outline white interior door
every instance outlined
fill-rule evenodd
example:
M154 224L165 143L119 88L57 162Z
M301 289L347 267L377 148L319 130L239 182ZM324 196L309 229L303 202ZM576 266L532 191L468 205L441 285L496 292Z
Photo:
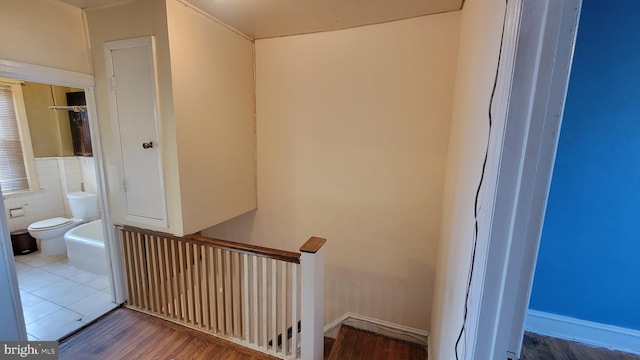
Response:
M27 335L19 293L18 284L16 273L6 212L4 205L4 200L0 198L0 294L0 319L2 319L2 326L0 326L0 339L7 341L27 341Z
M146 37L105 43L108 74L112 81L111 98L112 116L117 124L119 135L122 166L125 214L123 221L167 227L166 207L162 163L159 138L159 116L153 41L153 37Z

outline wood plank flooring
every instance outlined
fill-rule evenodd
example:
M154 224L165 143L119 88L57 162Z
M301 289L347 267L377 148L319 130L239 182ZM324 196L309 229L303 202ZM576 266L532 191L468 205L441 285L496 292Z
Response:
M95 323L62 341L60 345L59 360L93 359L142 359L263 360L272 360L276 358L260 353L203 333L158 318L125 308L120 308L100 319ZM334 360L377 360L406 359L427 360L426 349L417 345L359 330L347 326L343 326L334 344L331 340L325 342L325 357ZM585 345L530 333L525 333L523 349L521 360L640 360L640 356ZM328 354L333 346L332 354Z
M427 360L427 349L418 345L379 335L366 331L358 330L350 326L342 325L328 360L387 360L396 359Z
M59 352L59 360L66 360L89 359L93 360L108 359L145 359L240 360L271 360L276 358L240 346L204 333L175 324L168 321L125 308L120 308L108 314L93 324L64 340L60 343Z
M575 342L567 341L531 333L525 333L521 360L640 360L640 356L601 348L597 348Z
M335 339L324 336L324 348L323 359L326 360L328 359L331 352L333 348L334 342L335 344Z

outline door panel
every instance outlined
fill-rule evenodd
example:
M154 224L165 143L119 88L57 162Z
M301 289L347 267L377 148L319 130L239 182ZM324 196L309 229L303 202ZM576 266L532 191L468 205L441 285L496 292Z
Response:
M166 209L161 154L159 146L157 96L153 54L150 41L148 46L138 46L118 48L112 45L109 52L112 68L112 97L114 101L112 108L116 112L117 124L119 131L125 194L126 211L125 220L166 226ZM125 40L114 43L122 44Z

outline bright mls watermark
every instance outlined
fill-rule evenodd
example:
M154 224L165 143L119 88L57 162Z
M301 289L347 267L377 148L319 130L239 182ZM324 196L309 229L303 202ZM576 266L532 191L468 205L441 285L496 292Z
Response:
M58 341L0 341L0 360L27 359L52 360L58 360Z

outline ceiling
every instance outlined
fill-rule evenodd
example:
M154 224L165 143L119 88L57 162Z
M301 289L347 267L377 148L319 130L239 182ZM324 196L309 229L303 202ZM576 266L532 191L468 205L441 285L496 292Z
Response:
M177 0L189 3L252 38L257 39L344 29L359 26L381 23L427 15L459 10L464 0ZM84 9L106 6L123 2L131 2L131 0L120 1L116 0L59 0L72 5Z

